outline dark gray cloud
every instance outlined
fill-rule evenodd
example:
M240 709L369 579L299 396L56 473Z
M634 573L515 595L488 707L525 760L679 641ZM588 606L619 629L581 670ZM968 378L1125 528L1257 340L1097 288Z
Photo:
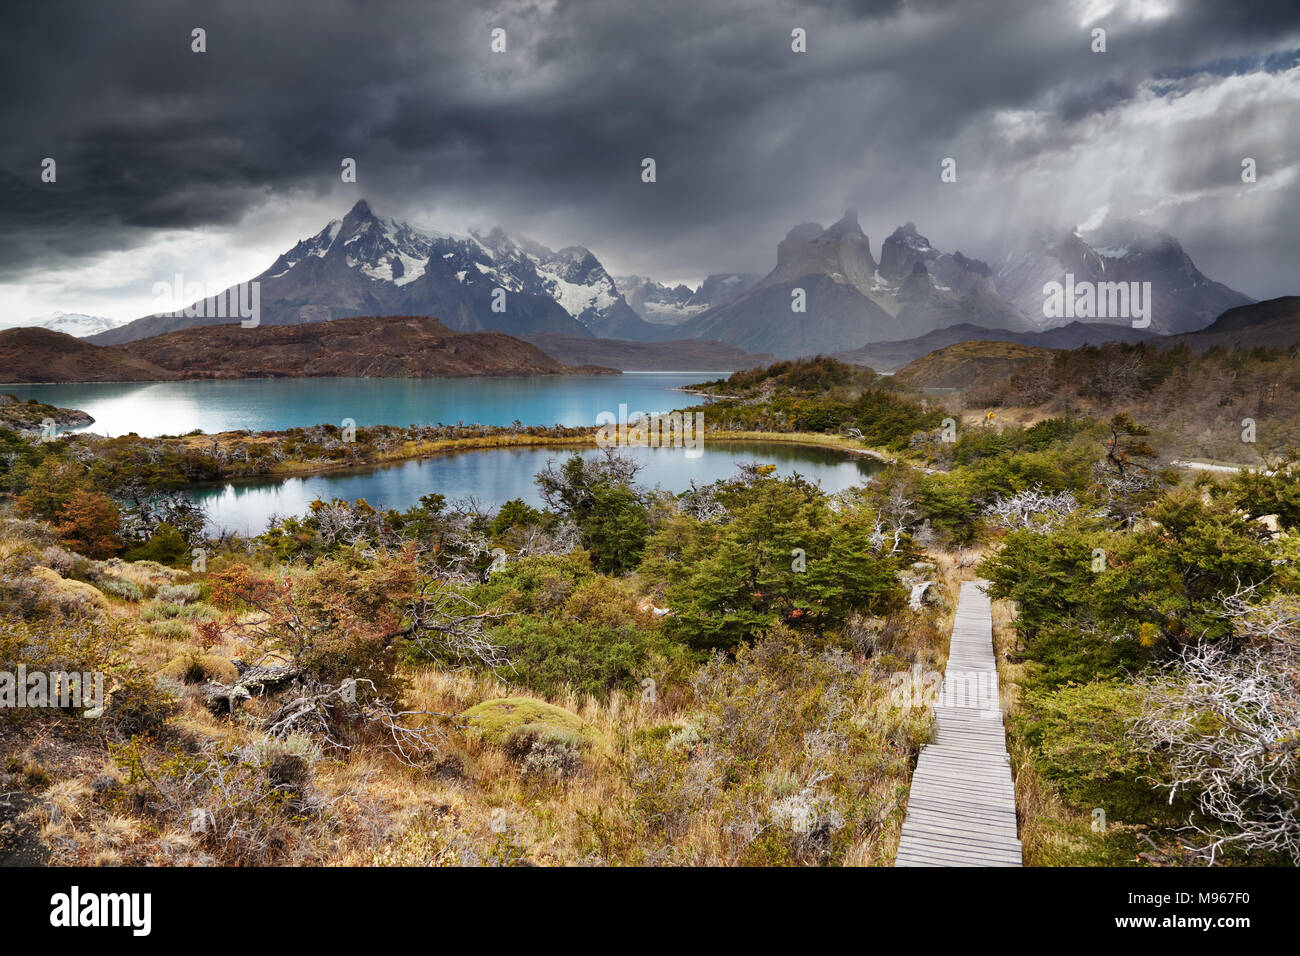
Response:
M766 269L788 227L857 206L874 245L899 222L911 219L939 245L990 256L996 237L1048 217L1068 226L1106 204L1114 216L1146 218L1179 234L1205 272L1257 296L1295 292L1300 179L1275 185L1264 201L1228 196L1241 156L1257 157L1262 175L1295 173L1300 6L1293 3L1075 0L1030 4L1017 0L835 2L520 0L489 6L424 0L228 2L64 0L9 8L0 42L0 281L9 285L106 251L138 248L166 230L237 229L268 202L316 203L336 216L362 195L383 215L462 213L558 243L586 243L614 269L683 278L723 269ZM1188 96L1223 100L1222 112L1205 116L1158 108ZM359 184L339 183L339 161L347 155L358 160ZM959 184L938 183L939 160L958 158ZM39 183L40 159L58 159L58 184ZM1091 27L1108 29L1108 53L1089 52ZM507 29L508 53L490 53L489 31ZM654 156L660 181L641 184L640 161ZM208 53L189 52L193 27L207 29ZM808 53L791 53L790 30L808 30ZM1216 88L1266 68L1268 82Z

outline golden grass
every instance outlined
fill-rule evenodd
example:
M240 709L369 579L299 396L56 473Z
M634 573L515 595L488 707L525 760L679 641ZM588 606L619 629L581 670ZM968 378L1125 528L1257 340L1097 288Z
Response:
M609 743L582 753L578 773L561 782L529 777L500 749L449 725L441 756L408 767L374 740L313 760L311 783L330 825L311 828L287 861L333 865L515 862L521 859L544 865L669 861L666 857L641 857L625 809L636 797L627 769L637 733L661 726L686 727L693 713L676 697L649 702L638 693L614 692L602 701L570 689L538 697L577 715ZM32 812L56 864L167 865L221 862L219 851L187 831L186 821L172 815L138 815L124 796L125 774L100 748L33 741L30 748L54 784L41 783ZM129 628L131 660L156 675L181 656L204 653L256 662L263 655L257 615L245 614L230 622L215 648L200 649L193 638L166 639L140 619L153 602L108 602L106 619ZM181 707L162 735L145 743L154 764L166 760L170 750L207 742L227 756L267 742L255 719L216 717L203 706L198 686L181 687ZM496 677L410 666L399 671L407 683L403 707L456 716L482 701L518 694L520 689ZM735 799L688 812L682 832L671 838L672 862L723 865L741 862L732 828L748 825L752 806ZM891 771L861 797L891 808L874 829L858 838L843 857L845 865L888 865L896 849L907 779ZM773 770L751 784L760 810L796 782L805 757L799 742L774 754ZM932 614L908 619L900 634L899 652L932 657L944 646L953 608L948 606L938 632L931 625ZM939 576L955 602L955 582L970 571L954 556L938 556ZM117 564L115 575L145 585L169 577L146 565ZM884 725L885 691L861 704L865 716ZM254 699L243 706L248 718L263 716L271 703Z

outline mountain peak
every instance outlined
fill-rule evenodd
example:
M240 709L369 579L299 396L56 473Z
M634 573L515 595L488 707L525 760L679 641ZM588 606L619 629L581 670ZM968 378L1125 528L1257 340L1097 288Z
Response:
M374 214L365 199L359 199L351 208L344 218L344 222L371 219L374 219Z
M846 209L842 218L826 230L826 235L834 237L845 235L851 235L864 236L858 221L858 214L855 208Z
M803 242L816 237L826 231L818 222L805 222L790 229L786 237L786 241Z

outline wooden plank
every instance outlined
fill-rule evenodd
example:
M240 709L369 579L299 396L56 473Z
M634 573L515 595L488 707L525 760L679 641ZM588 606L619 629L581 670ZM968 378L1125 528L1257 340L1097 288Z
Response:
M921 750L912 781L895 866L1022 866L1022 848L1018 837L1014 790L1006 746L992 637L991 603L980 582L963 582L956 611L945 676L934 711L935 723L933 741Z

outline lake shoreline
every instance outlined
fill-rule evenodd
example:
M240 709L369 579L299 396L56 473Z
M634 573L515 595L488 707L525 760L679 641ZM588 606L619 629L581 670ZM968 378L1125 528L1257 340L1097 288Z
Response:
M282 479L307 477L341 471L357 471L426 459L453 452L513 448L557 447L598 448L597 435L600 428L593 426L584 434L571 436L491 435L445 439L422 443L412 448L379 453L375 460L361 464L346 462L286 462L267 472L196 483L187 487L211 487L239 481L257 482ZM898 460L879 450L852 445L847 438L821 434L748 431L714 434L713 441L786 444L835 450L872 459L885 464L894 464ZM198 442L246 440L270 433L224 432L212 435L180 436ZM710 443L707 434L702 444Z
M393 447L388 461L356 461L351 465L271 475L232 475L224 479L199 481L177 491L203 509L212 528L242 535L260 534L272 519L309 514L314 502L364 500L378 510L403 512L428 494L440 494L453 506L481 512L518 499L539 510L546 506L536 484L536 475L574 455L590 461L602 455L594 429L556 441L538 441L522 435L508 443L486 441L477 436L456 443L446 442L400 461L395 456L401 449ZM637 463L637 484L671 495L738 476L737 469L753 462L774 466L781 475L799 474L833 494L849 488L861 488L886 465L872 457L821 441L763 441L755 434L734 441L725 433L710 437L695 449L641 445L617 446L617 452Z

